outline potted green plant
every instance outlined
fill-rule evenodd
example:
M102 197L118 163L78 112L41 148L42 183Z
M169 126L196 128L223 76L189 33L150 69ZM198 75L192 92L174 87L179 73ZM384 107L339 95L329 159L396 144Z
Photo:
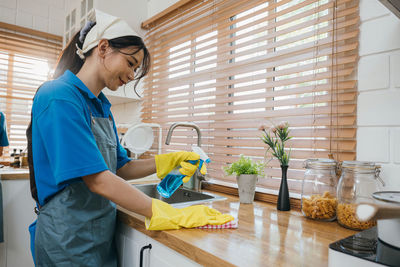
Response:
M237 180L240 203L246 203L250 204L253 203L255 191L255 188L258 176L262 174L264 170L264 164L261 162L254 162L251 158L240 155L239 160L225 167L224 170L227 175L236 175Z

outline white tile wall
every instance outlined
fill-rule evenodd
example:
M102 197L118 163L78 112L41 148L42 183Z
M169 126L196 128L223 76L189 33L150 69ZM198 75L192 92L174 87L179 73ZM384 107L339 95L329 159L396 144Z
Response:
M389 145L390 137L389 133L389 129L385 127L359 127L357 134L357 143L359 148L357 152L357 159L363 161L370 161L384 163L389 163L389 152L390 154Z
M358 72L358 85L359 91L357 116L358 120L357 147L357 160L363 160L377 162L382 166L381 176L387 184L386 189L400 190L400 75L400 19L395 16L377 1L365 0L360 0L360 15L361 19L360 30L360 56Z
M399 176L400 170L400 164L380 164L381 166L381 171L380 176L386 184L384 188L386 190L399 190L400 192L400 180Z
M17 0L3 0L0 2L1 6L6 7L11 9L15 9L17 4Z
M28 12L32 14L32 15L43 16L44 14L48 14L48 4L46 1L42 0L17 0L17 6L18 10L20 10Z
M367 21L367 20L379 17L390 14L390 11L377 0L376 1L366 0L361 0L360 3L360 16L362 21Z
M391 54L390 59L390 68L391 74L390 72L391 80L392 84L391 85L396 88L400 88L400 51L399 51Z
M0 0L0 21L3 22L41 31L48 32L53 34L63 36L63 25L66 2L68 0Z
M63 9L58 8L53 6L49 6L49 19L53 19L60 20L64 21L65 14L65 10Z
M393 158L393 162L397 164L400 164L400 128L392 128L391 131L391 139L390 143L392 147L393 147L392 152L393 153L391 157Z
M366 57L362 57L359 61L358 78L358 87L359 91L362 91L374 89L381 89L388 88L390 84L389 83L389 55L385 54L385 55L380 54Z
M59 9L63 9L65 8L65 4L64 0L46 0L47 4L51 7L55 7ZM67 0L69 1L71 0Z
M62 36L63 35L63 31L64 23L63 19L49 19L49 33Z
M44 32L48 32L48 28L49 20L47 17L37 16L33 16L33 29Z
M19 27L20 26L28 28L33 28L33 15L29 13L22 10L17 10L16 23Z
M358 126L395 126L400 125L400 90L389 90L383 90L361 93L359 94L358 101Z
M400 25L400 21L397 17L392 14L391 15L375 18L361 23L360 28L360 48L359 52L360 56L383 52L384 51L389 51L397 49L400 47L400 36L399 31ZM363 0L366 1L372 1L370 0Z
M149 18L159 13L176 3L179 0L148 0L148 10L147 17Z
M0 6L0 21L3 22L10 24L16 24L16 9L12 8L4 7L5 6Z

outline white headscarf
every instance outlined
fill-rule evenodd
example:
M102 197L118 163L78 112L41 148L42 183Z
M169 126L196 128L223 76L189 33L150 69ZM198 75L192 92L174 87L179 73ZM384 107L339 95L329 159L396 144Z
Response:
M96 9L95 11L96 21L96 25L91 28L87 34L81 50L76 44L77 49L76 53L84 60L84 54L94 47L98 45L99 41L103 39L107 39L108 40L124 36L139 36L128 24L128 23L120 18L112 16L101 11Z

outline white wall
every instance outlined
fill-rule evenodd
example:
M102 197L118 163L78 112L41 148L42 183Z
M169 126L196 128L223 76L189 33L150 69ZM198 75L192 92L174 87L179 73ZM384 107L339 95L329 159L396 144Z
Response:
M170 6L171 6L177 2L179 1L177 0L148 0L148 8L147 17L150 18L155 15L161 12Z
M62 36L63 32L65 5L65 0L0 0L0 21L3 22L29 28Z
M357 160L372 161L382 165L382 171L381 176L387 184L387 189L400 189L400 19L395 16L377 0L360 0L360 14L361 18L360 33L360 46L359 53L360 57L358 71L358 90L359 90L357 115L358 119L357 150Z

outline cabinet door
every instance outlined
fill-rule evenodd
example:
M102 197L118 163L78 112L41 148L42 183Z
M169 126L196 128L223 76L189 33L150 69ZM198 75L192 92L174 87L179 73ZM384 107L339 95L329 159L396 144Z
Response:
M152 245L151 249L148 253L150 256L150 258L147 266L145 263L144 266L153 267L166 266L171 267L180 266L191 267L195 267L202 266L197 263L183 255L170 248L149 237L148 238L148 243Z
M136 230L122 223L119 223L117 233L117 246L119 253L119 258L120 266L125 267L139 266L140 254L140 249L146 244L147 240L147 236Z
M171 249L157 241L138 231L120 222L119 221L116 234L118 251L119 251L120 266L125 267L140 266L140 251L151 243L151 248L143 249L142 255L143 259L143 267L157 267L164 266L169 267L183 266L187 267L196 266L196 267L201 266L195 262L172 249Z
M30 237L28 227L36 218L36 215L33 210L35 204L31 197L30 190L29 180L2 180L4 217L4 235L5 241L0 248L4 249L0 253L0 257L5 255L6 260L6 264L8 267L19 266L34 266L30 250Z

